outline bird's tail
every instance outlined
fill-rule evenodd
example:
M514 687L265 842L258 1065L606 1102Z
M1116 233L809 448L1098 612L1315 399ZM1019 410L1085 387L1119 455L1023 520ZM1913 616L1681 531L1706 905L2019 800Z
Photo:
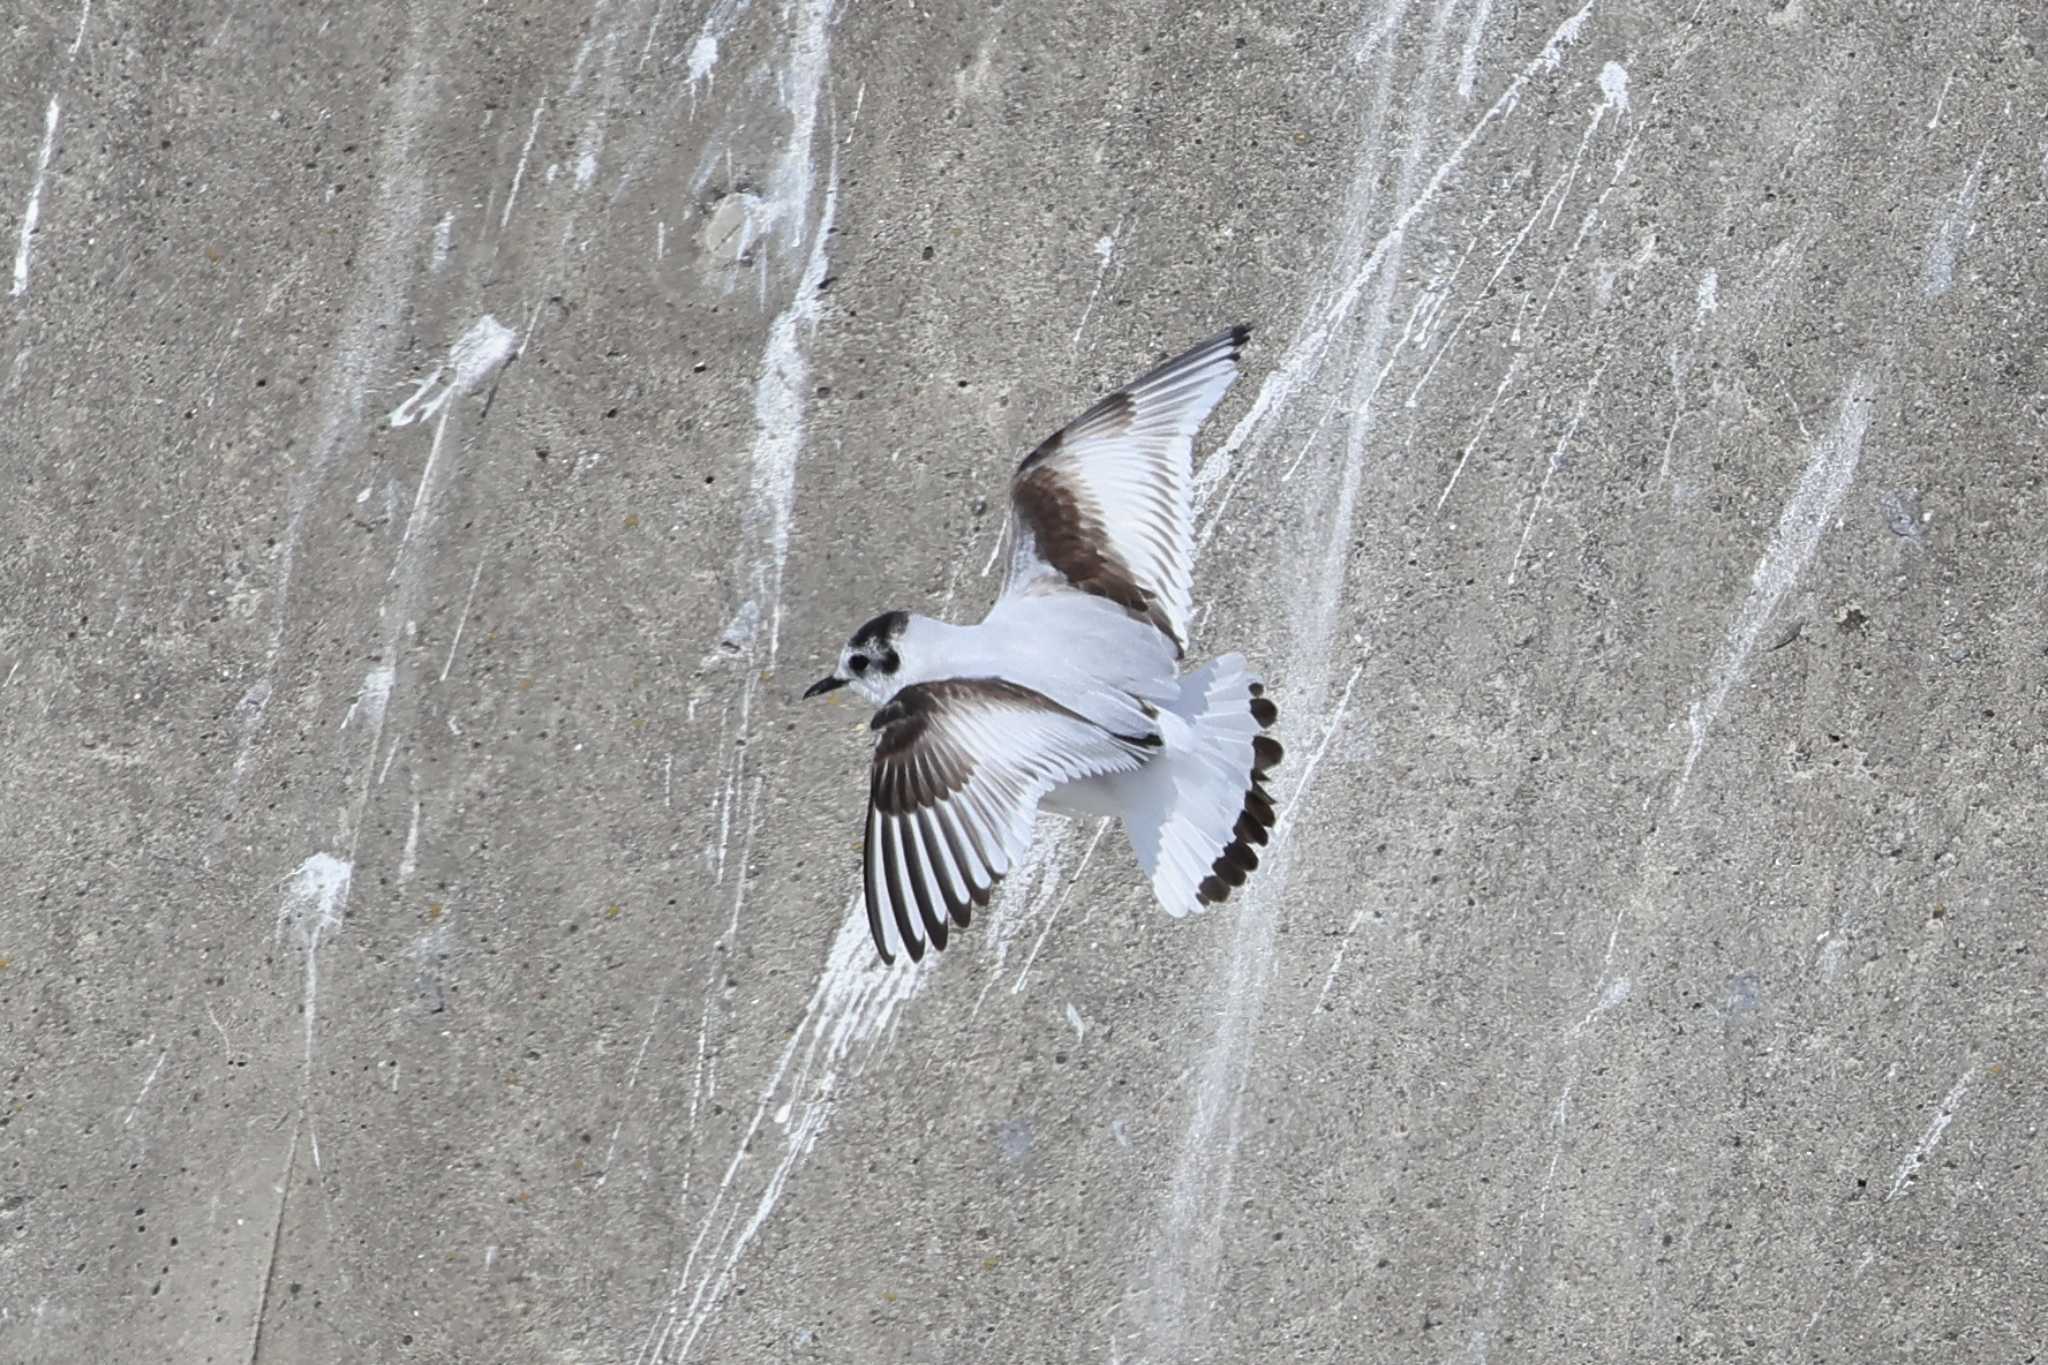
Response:
M1259 864L1255 847L1266 845L1276 817L1264 781L1283 756L1280 744L1264 733L1277 719L1277 709L1239 655L1229 654L1180 679L1180 694L1167 707L1186 723L1193 741L1169 747L1138 771L1123 776L1119 783L1124 822L1136 854L1165 910L1177 917L1226 899Z

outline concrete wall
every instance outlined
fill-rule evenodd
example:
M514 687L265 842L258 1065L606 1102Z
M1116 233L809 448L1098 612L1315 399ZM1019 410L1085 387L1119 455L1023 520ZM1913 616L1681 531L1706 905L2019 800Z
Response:
M280 7L27 0L0 33L0 394L0 1357L13 1362L2034 1360L2048 1334L2043 1165L2044 577L2048 577L2048 22L2038 5L1486 0L1186 6L645 0ZM1257 324L1246 371L1201 447L1200 653L1247 650L1282 708L1284 835L1243 901L1185 923L1156 910L1119 832L1052 822L1002 900L935 963L882 970L854 900L867 739L857 707L794 701L857 622L886 607L978 613L1011 462L1101 390L1236 319Z

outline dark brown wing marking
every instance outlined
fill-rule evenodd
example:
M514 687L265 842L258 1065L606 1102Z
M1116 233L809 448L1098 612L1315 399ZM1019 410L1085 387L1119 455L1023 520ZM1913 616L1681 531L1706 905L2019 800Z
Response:
M876 734L864 847L864 896L871 935L884 961L892 961L889 930L914 960L946 945L950 925L969 925L974 907L984 906L1028 838L1029 818L1043 792L1060 782L1138 766L1158 740L1156 735L1120 738L1031 689L997 679L959 679L911 685L878 710L870 723Z
M1192 451L1195 434L1235 379L1238 358L1251 332L1238 325L1159 365L1098 402L1027 455L1013 475L1011 495L1019 541L1072 589L1104 598L1158 629L1184 658L1189 622L1194 549L1192 523ZM1011 590L1019 581L1036 582L1027 557L1013 562Z

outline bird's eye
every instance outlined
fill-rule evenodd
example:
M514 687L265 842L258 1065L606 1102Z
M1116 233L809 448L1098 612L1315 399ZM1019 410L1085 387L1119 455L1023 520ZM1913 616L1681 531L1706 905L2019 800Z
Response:
M856 674L865 672L869 664L867 657L858 653L850 657L848 664L851 670Z

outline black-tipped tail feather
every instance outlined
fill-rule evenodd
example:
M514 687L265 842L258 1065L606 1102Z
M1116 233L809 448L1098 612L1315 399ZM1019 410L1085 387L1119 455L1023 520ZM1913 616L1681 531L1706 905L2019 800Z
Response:
M1249 873L1257 869L1259 861L1253 846L1266 846L1277 818L1265 783L1271 770L1281 762L1284 752L1279 742L1262 733L1253 738L1254 762L1244 802L1234 827L1232 841L1221 851L1197 889L1197 902L1204 907L1227 900L1232 890L1243 885ZM1277 722L1277 706L1263 695L1263 687L1256 683L1250 685L1250 713L1263 732Z

